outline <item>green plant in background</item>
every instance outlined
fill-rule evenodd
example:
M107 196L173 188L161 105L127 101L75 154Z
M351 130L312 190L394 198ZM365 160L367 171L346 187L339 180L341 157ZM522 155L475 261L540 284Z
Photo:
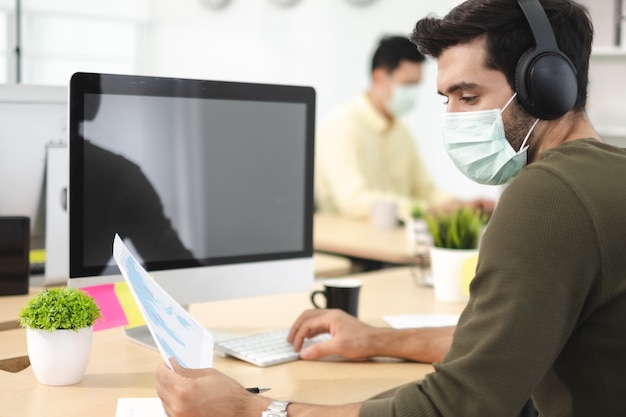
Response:
M101 312L93 298L77 288L51 288L40 292L30 299L22 309L19 316L21 326L33 329L39 329L52 331L59 329L77 330L87 327L91 327L97 319L101 317Z
M480 235L488 220L488 215L481 211L469 207L465 207L448 213L440 212L436 214L428 214L425 216L430 234L432 235L434 246L442 248L457 249L474 249L478 247L478 242Z
M420 219L424 217L425 212L421 205L417 205L417 204L413 206L411 210L411 217L414 219Z

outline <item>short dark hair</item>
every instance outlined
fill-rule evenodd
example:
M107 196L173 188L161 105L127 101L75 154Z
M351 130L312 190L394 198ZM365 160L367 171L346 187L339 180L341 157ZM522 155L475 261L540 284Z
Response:
M385 36L380 40L372 58L371 70L373 71L378 68L383 68L390 72L397 68L403 60L420 63L424 61L425 57L407 37L399 36Z
M516 90L515 75L518 61L525 51L536 45L529 25L520 7L512 0L468 0L453 9L443 19L429 16L418 21L409 37L422 53L437 58L447 48L469 42L482 36L486 36L487 54L485 66L497 70L503 73L512 89ZM559 48L572 61L577 73L578 94L573 109L581 112L586 106L589 62L593 37L593 28L587 9L571 0L540 0L553 29Z

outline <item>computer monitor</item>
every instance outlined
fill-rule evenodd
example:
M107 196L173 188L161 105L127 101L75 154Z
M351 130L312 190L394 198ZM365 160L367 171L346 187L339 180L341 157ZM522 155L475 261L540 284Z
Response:
M81 287L119 281L122 277L112 261L113 234L119 234L158 283L182 305L208 301L306 290L312 288L314 273L312 256L313 166L315 92L311 87L88 73L77 73L71 78L69 90L69 140L70 174L69 182L70 250L69 286Z

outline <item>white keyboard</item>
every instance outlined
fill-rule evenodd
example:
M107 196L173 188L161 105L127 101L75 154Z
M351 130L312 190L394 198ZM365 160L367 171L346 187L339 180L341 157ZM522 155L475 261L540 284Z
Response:
M286 340L290 329L281 329L281 330L236 338L215 343L215 349L223 353L251 363L260 367L265 367L279 364L294 361L299 359L299 353L294 351L292 345ZM314 343L330 339L330 333L322 334L310 339L306 339L303 348Z

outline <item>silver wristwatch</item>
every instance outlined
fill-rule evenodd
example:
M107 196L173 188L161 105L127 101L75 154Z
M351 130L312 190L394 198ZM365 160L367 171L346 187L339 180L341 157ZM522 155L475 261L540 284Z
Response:
M268 407L264 412L263 410L262 417L287 417L287 408L290 402L284 401L273 400Z

